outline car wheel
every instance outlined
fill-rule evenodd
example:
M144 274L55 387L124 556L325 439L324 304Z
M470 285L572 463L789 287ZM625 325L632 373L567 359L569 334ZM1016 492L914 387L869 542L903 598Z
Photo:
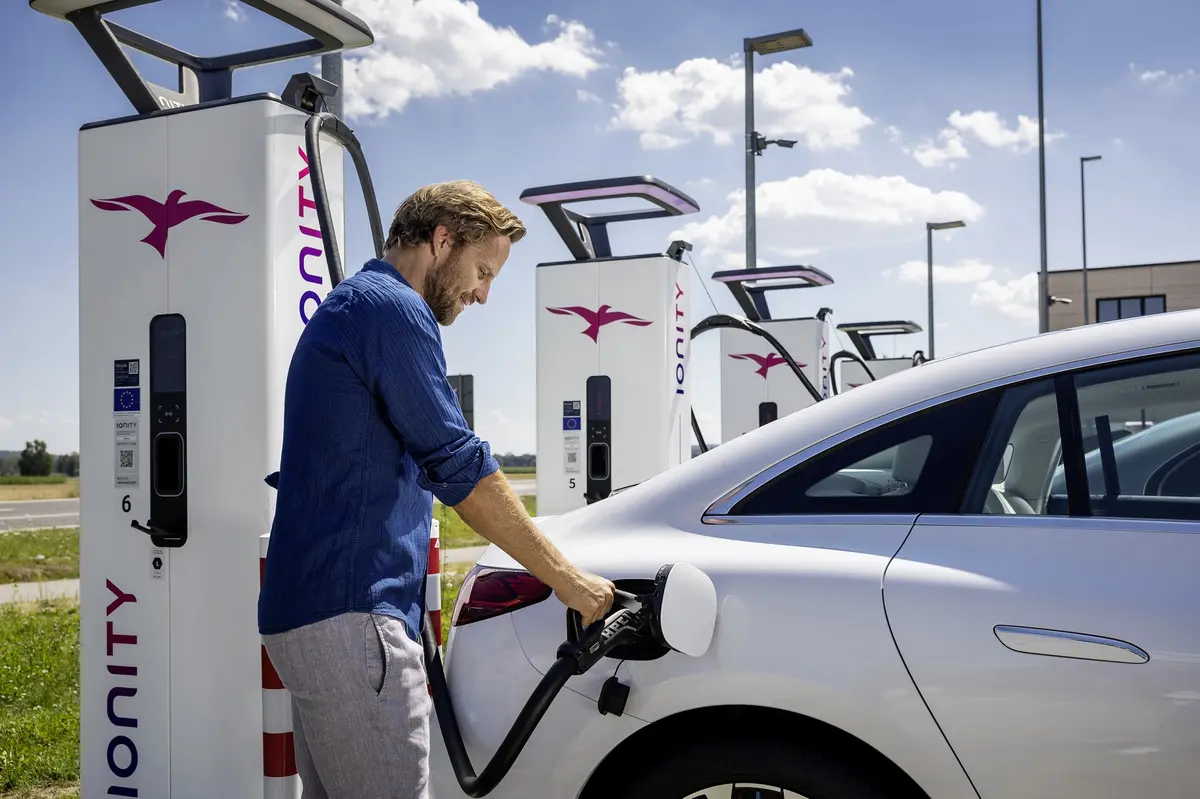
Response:
M897 785L882 778L876 765L870 762L856 762L848 755L795 741L763 737L739 738L708 741L682 746L661 757L649 757L644 767L623 786L620 796L626 799L909 799L922 795L909 786Z

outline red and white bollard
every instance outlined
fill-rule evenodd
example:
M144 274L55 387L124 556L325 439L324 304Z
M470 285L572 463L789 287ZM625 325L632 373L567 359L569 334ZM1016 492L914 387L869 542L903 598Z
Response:
M442 646L441 593L440 530L440 524L438 519L434 518L431 525L426 582L425 605L428 616L428 623L432 624L435 635L435 640L438 646Z
M301 792L301 783L298 776L295 758L292 714L290 693L284 687L269 657L265 646L261 645L262 714L263 731L264 799L299 799ZM260 536L260 589L264 578L266 557L269 543L269 534Z

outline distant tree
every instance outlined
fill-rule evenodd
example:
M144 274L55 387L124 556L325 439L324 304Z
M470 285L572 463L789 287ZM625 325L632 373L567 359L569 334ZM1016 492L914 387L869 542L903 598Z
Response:
M15 453L0 457L0 475L15 475L19 474L19 455Z
M68 454L63 454L56 457L54 471L58 473L64 474L69 477L74 477L79 475L79 452L75 452Z
M31 442L27 442L19 457L19 469L21 474L27 476L48 476L53 473L54 463L54 456L47 452L45 441L35 440Z

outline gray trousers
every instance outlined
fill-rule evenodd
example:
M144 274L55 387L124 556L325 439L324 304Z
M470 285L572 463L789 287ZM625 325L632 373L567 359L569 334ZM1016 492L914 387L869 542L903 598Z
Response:
M297 771L303 786L303 799L428 799L430 697L427 692L422 646L408 637L403 621L380 615L350 613L262 639L281 681L291 694Z

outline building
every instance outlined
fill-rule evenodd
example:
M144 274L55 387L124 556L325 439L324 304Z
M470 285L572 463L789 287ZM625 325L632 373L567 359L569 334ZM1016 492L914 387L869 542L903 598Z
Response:
M1087 269L1089 306L1088 322L1092 323L1162 312L1200 308L1200 260L1178 262L1092 268ZM1052 302L1049 309L1048 329L1052 331L1084 324L1083 284L1082 269L1049 271L1047 289ZM1069 304L1054 299L1071 299Z

